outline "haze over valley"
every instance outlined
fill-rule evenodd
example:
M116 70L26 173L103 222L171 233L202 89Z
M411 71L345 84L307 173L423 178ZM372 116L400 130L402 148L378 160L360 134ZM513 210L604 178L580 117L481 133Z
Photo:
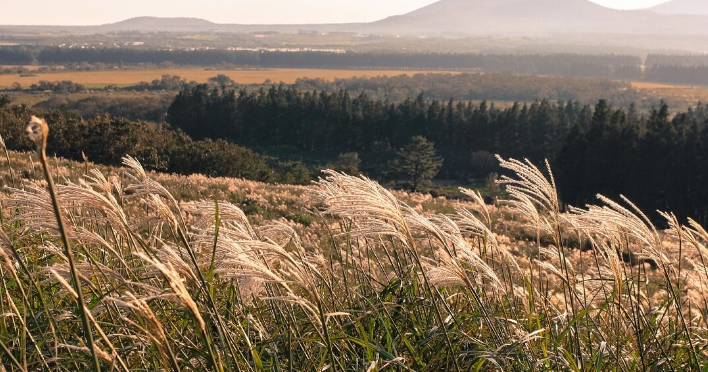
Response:
M220 24L201 19L141 17L110 24L81 26L0 26L6 32L68 32L82 34L132 31L149 32L248 32L271 31L294 33L311 30L324 33L335 32L350 32L364 34L467 37L476 36L502 37L507 36L540 37L559 37L570 34L618 34L650 36L662 36L671 35L694 36L705 35L708 30L708 5L698 0L673 0L649 9L637 10L620 10L607 8L587 0L442 0L411 12L368 23L340 24L251 25L243 24Z

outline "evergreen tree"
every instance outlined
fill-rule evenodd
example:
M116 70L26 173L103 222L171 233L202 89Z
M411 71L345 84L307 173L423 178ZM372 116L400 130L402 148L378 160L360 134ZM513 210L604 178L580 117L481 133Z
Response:
M442 158L437 156L434 144L428 141L423 136L414 136L409 144L401 149L397 153L397 157L390 165L393 174L406 180L409 184L412 191L417 191L420 186L429 181L438 174L443 162Z
M14 101L15 99L15 97L6 94L2 94L1 96L0 94L0 108L1 108L8 105Z

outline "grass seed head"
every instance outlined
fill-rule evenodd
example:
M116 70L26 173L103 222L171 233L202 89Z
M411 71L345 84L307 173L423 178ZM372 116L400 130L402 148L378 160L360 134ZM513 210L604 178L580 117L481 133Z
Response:
M34 142L36 146L38 151L46 148L46 144L48 136L48 126L46 121L35 116L32 116L26 128L26 133L29 139Z

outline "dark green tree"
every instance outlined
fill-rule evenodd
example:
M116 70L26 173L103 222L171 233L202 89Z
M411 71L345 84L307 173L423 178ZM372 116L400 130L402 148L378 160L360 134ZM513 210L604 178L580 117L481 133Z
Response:
M211 85L215 85L217 87L230 87L236 85L236 82L228 76L224 74L219 74L215 76L208 79L208 81Z
M413 136L409 144L397 151L397 158L391 162L390 167L393 175L403 179L408 182L412 191L417 191L419 187L434 178L438 173L443 163L443 159L437 155L434 144L421 136Z
M1 108L8 105L14 101L15 99L15 97L6 94L2 94L1 96L0 94L0 108Z
M361 174L359 168L360 162L359 156L357 152L348 152L346 153L340 153L332 165L332 168L337 171L346 173L350 175L357 175Z

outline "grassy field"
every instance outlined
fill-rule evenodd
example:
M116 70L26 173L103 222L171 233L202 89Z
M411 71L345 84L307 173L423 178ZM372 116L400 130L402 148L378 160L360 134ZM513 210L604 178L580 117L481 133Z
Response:
M0 65L0 69L7 68L11 68L15 69L20 68L28 70L32 70L33 71L47 66L35 65ZM0 45L2 45L1 42Z
M701 371L708 367L708 267L708 232L693 222L683 225L666 213L666 232L658 229L627 201L604 200L581 209L562 210L551 171L528 163L498 158L509 177L499 179L509 198L489 205L473 190L463 190L469 201L449 201L428 195L393 192L368 179L331 172L311 187L295 187L199 176L184 177L146 172L137 161L126 156L123 168L107 168L44 157L46 127L35 121L29 132L39 151L28 153L1 153L0 178L5 187L0 194L0 365L7 371L115 370L225 371L420 371Z
M104 87L108 85L115 85L120 87L132 85L142 81L149 82L164 75L177 75L189 81L193 80L201 83L206 82L208 78L221 74L227 75L239 84L258 84L268 80L275 82L293 83L299 78L322 78L328 80L339 78L386 76L391 76L404 74L411 75L427 71L391 70L336 70L314 69L255 69L233 70L206 70L202 68L176 68L172 69L134 70L75 72L39 73L34 76L20 77L16 75L0 75L0 89L11 87L14 82L20 83L24 88L41 81L55 81L70 80L94 89Z
M672 84L659 83L653 82L636 81L632 81L631 84L633 88L640 89L694 89L697 87Z
M390 70L337 70L315 69L253 69L231 70L206 70L202 68L195 67L191 68L81 72L72 71L48 73L38 73L34 76L0 75L0 89L10 87L15 81L26 87L41 80L52 81L68 80L82 84L90 89L100 89L110 85L124 87L143 81L149 82L164 75L177 75L187 80L202 82L219 74L224 74L240 84L261 84L267 81L274 83L293 83L299 78L322 78L330 81L339 78L409 75L420 73L459 73L461 72ZM657 105L663 99L675 110L684 111L700 102L708 102L708 86L690 86L637 81L632 81L631 86L639 93L628 92L643 111ZM35 94L16 94L17 103L32 105L48 99L53 95ZM121 92L94 92L79 93L75 98L93 94L121 95ZM498 100L494 103L499 107L510 107L514 102ZM137 94L130 92L131 97Z
M672 107L681 110L685 110L690 106L694 105L699 102L708 103L708 87L704 86L693 86L670 84L647 82L641 82L633 81L631 83L633 88L637 89L644 97L652 97L656 99L664 99L668 100Z

